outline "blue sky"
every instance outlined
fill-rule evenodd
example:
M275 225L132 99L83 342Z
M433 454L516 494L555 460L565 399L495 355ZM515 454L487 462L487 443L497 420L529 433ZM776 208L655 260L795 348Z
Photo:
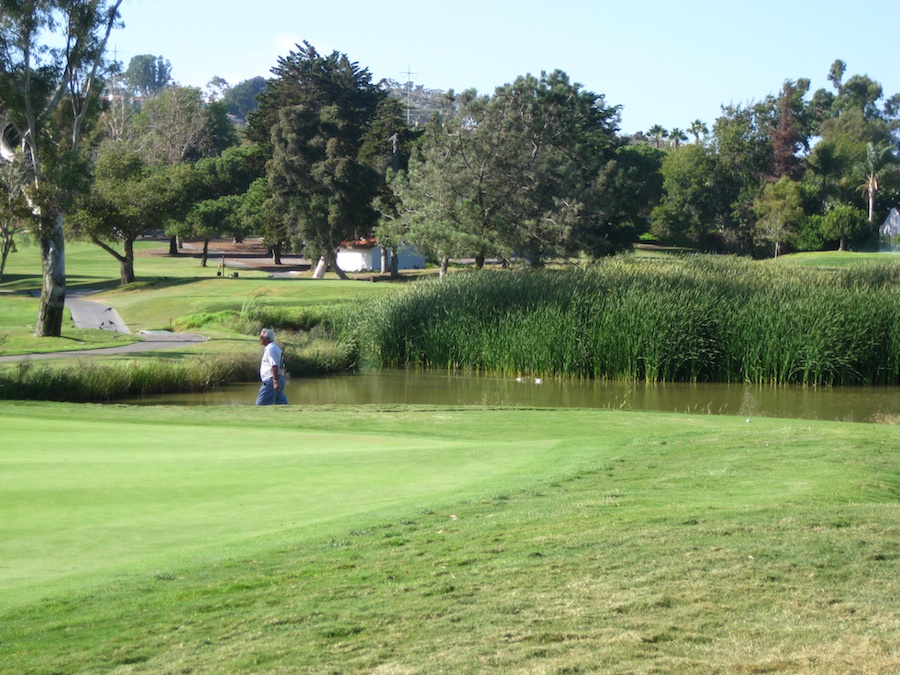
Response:
M785 79L811 78L813 90L830 86L825 78L835 58L847 62L847 75L865 74L883 85L886 97L900 92L900 46L895 35L900 22L900 1L869 0L861 5L832 0L669 0L549 0L420 2L385 0L336 0L332 2L295 0L125 0L121 11L126 28L114 32L109 47L125 65L136 54L162 55L171 62L177 82L202 87L216 74L232 84L258 75L267 76L279 58L305 39L321 53L341 51L379 78L405 81L408 69L414 82L430 88L461 90L474 87L484 94L522 74L560 69L589 90L605 96L608 105L622 105L622 131L630 133L658 124L685 129L697 118L711 127L723 104L746 104L778 91Z

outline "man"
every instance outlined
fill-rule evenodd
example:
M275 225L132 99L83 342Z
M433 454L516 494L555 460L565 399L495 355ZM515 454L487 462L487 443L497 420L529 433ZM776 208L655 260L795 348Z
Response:
M262 382L256 403L258 405L287 404L287 399L284 393L284 379L282 350L275 343L275 334L273 330L268 328L263 328L260 332L260 340L264 347L260 368L260 378Z

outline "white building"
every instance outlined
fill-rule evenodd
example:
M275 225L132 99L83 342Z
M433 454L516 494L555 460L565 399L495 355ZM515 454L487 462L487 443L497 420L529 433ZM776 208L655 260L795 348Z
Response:
M900 235L900 214L896 208L892 208L888 216L881 227L880 232L882 238L890 240Z
M339 267L346 272L381 272L382 250L374 239L364 240L343 243L337 252L336 260ZM426 261L424 256L410 246L403 244L398 247L397 254L398 269L424 269ZM388 264L390 264L391 253L389 249L388 254Z

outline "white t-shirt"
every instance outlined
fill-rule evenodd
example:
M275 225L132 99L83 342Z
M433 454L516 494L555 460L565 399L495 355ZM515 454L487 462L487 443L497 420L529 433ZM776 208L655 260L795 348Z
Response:
M272 379L272 366L278 366L280 375L282 351L274 342L270 342L265 348L262 357L260 367L260 379L263 381Z

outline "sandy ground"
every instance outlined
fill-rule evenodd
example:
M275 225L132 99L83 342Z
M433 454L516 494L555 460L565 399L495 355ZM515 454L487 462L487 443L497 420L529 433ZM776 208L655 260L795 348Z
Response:
M251 238L239 243L228 240L216 240L209 243L207 266L216 267L224 262L226 268L237 269L252 269L267 272L273 274L283 274L308 272L311 268L311 260L294 255L282 255L282 265L275 265L267 248L259 239ZM203 241L189 241L182 244L181 254L200 259L202 253ZM162 251L156 254L167 255L167 251Z

